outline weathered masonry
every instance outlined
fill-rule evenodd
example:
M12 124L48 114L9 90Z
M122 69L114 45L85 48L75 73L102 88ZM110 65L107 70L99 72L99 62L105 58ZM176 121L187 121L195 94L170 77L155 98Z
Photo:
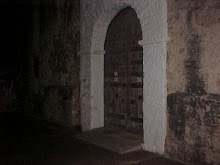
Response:
M218 164L220 155L220 146L219 142L220 130L219 124L220 102L220 87L219 64L220 60L219 49L220 38L219 33L220 27L219 25L220 21L219 1L215 0L206 1L146 0L139 0L135 1L131 0L95 0L91 1L87 0L81 0L81 47L78 53L80 56L80 69L81 89L80 93L81 107L81 124L83 131L90 130L110 125L117 125L134 132L143 131L144 141L143 146L144 150L161 153L171 158L186 162L197 164ZM132 44L126 43L121 39L124 35L122 30L126 25L126 21L117 21L122 13L128 10L132 10L135 14L140 24L140 32L142 36L136 38L133 44L137 51L132 52ZM138 29L130 19L134 17L129 17L127 22L131 21L129 28L133 27ZM126 33L127 41L133 41L130 36ZM126 31L132 32L127 27ZM125 12L123 20L127 16ZM110 35L119 36L115 38ZM135 58L139 52L140 56ZM143 64L143 71L140 69ZM133 70L137 69L135 74Z
M13 8L10 4L0 11L4 14L12 10L13 14L6 19L1 21L6 30L2 30L4 43L14 50L10 53L17 56L11 64L12 70L0 73L0 111L17 111L30 114L39 118L67 127L82 128L82 131L92 130L96 128L114 126L119 127L128 134L143 137L143 150L159 153L167 157L191 164L206 165L220 165L220 159L220 26L220 0L52 0L19 0ZM7 32L8 29L13 35L9 36ZM21 1L28 5L19 5ZM11 23L9 27L5 21Z

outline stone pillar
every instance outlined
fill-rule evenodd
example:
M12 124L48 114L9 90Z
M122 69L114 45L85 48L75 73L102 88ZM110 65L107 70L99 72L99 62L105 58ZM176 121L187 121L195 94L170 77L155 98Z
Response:
M143 64L144 62L143 69L144 75L143 98L143 116L144 138L144 143L143 148L148 151L155 152L163 153L164 149L166 133L166 99L167 95L166 86L166 42L169 38L158 38L150 41L143 40L138 43L143 46Z
M83 131L85 131L90 130L95 128L104 127L104 64L104 57L105 51L95 51L93 52L85 53L79 52L78 54L80 55L81 63L80 67L81 87L80 95L81 101L81 126Z

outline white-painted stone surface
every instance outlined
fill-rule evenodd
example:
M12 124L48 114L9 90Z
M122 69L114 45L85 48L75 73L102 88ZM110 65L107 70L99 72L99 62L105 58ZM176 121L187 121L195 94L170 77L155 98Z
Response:
M143 107L144 119L144 141L143 148L148 151L163 153L164 149L166 133L166 43L168 39L167 36L167 8L165 0L81 0L81 49L79 53L81 57L81 122L83 131L90 130L95 128L104 127L104 54L104 46L106 33L110 23L116 14L121 10L129 6L131 6L136 12L142 27L143 39L139 44L143 46L144 62L144 85L143 89L144 95Z

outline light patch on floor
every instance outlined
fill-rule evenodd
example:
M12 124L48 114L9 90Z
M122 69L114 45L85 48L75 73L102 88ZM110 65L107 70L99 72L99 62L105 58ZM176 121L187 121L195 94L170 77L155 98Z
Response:
M142 149L143 137L140 135L133 134L119 129L113 128L101 128L86 132L73 136L76 138L85 142L87 142L114 152L121 154L123 154L140 150Z

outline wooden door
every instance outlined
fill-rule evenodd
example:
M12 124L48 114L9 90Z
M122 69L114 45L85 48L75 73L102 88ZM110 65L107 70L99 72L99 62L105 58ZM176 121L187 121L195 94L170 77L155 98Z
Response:
M134 9L130 8L126 8L116 15L110 24L107 33L105 44L105 54L104 65L105 71L104 81L105 89L104 87L105 107L105 126L115 126L123 128L130 132L143 133L143 51L142 47L138 45L138 41L142 40L142 36L141 27L139 20Z

